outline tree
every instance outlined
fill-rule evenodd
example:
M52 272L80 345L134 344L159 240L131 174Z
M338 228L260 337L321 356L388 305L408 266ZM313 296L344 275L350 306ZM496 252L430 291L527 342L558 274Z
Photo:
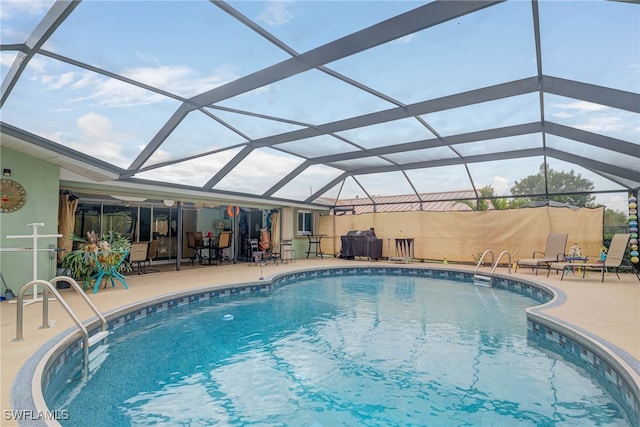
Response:
M604 232L605 240L610 240L615 233L624 233L628 231L629 224L629 220L626 213L606 208L604 212Z
M495 210L503 210L518 207L524 203L519 199L515 199L510 201L506 198L496 197L494 188L491 186L485 186L478 189L479 198L475 200L468 200L460 201L459 203L467 205L474 211L485 211L491 208Z
M590 191L594 189L594 184L589 180L576 173L572 170L569 172L560 172L547 167L547 185L549 194L558 193L563 193L565 194L550 195L548 200L551 200L572 205L584 207L593 205L595 197L589 194L576 194ZM543 194L539 196L533 196L529 198L530 201L545 200L545 171L544 164L542 164L538 174L526 177L519 181L515 181L514 185L511 189L512 195L520 195Z

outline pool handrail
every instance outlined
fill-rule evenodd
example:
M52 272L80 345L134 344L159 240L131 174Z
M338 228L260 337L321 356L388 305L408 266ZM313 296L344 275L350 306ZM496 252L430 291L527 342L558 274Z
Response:
M17 295L16 328L16 338L11 341L16 342L23 341L23 312L24 306L23 302L25 290L32 286L36 292L38 284L43 286L43 319L40 329L49 328L48 310L49 292L50 290L70 316L74 322L82 332L83 354L83 375L88 375L89 351L90 346L99 341L103 341L108 334L108 329L106 320L79 285L73 278L66 276L57 276L50 281L42 280L34 280L27 283L21 287ZM61 281L69 283L82 297L99 319L102 325L102 331L94 335L90 341L89 334L85 326L62 296L57 290L54 284Z
M489 286L489 287L493 285L493 277L496 270L503 256L507 254L508 260L508 273L511 274L511 254L505 250L501 251L496 260L493 251L487 248L483 253L479 259L474 271L474 284L484 286ZM488 274L484 272L478 271L483 264L486 255L491 255L491 264L492 266L490 271Z

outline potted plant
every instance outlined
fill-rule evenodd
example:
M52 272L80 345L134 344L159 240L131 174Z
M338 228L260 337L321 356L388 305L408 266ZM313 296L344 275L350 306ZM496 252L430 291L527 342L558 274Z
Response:
M84 291L92 286L93 282L100 278L100 281L117 279L123 281L119 271L131 271L131 265L126 259L131 247L130 241L118 232L110 231L101 237L92 231L87 234L87 240L74 236L74 240L82 242L79 249L68 252L62 259L61 266L67 270L68 274L82 284ZM98 288L100 283L94 283L94 293Z

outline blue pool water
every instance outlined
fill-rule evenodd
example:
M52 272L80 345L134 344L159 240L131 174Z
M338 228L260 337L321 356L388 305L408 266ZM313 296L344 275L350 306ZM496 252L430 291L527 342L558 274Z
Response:
M303 281L282 286L268 295L237 296L222 300L201 302L159 313L116 329L109 339L108 357L86 382L80 381L77 374L63 369L44 394L50 410L68 410L68 419L61 421L64 426L107 426L152 425L169 426L263 425L294 426L591 426L628 426L624 413L596 382L574 365L527 343L525 308L539 303L528 297L504 290L475 287L471 284L417 277L371 275L334 277Z

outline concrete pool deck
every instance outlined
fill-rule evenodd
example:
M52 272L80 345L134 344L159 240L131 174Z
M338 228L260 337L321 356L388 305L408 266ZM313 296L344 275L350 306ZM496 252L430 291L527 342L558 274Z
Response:
M569 275L561 282L560 276L553 273L547 279L545 271L537 275L527 269L520 269L513 277L548 285L563 292L567 300L542 312L566 324L588 332L631 356L632 377L640 384L640 282L634 274L624 273L619 281L613 272L606 275L604 284L600 280L600 276L595 273L584 279L577 275ZM117 282L116 287L101 288L98 294L88 293L89 299L104 313L134 302L179 291L209 286L217 286L258 281L261 275L266 278L282 273L296 270L331 267L397 266L402 264L385 261L370 262L349 261L336 258L299 259L294 263L260 266L243 263L217 266L191 266L184 264L180 272L170 271L140 275L131 272L126 280L130 288L126 290ZM2 415L1 426L18 425L15 421L6 419L5 411L22 409L11 407L10 400L11 388L20 368L44 344L73 326L73 321L60 305L53 300L49 305L49 317L52 328L39 329L42 322L42 303L28 304L24 310L23 342L12 342L16 335L16 305L3 300L0 304L1 323L0 328L0 363ZM84 320L94 317L93 313L73 290L61 290L62 295L80 318ZM473 271L473 266L450 264L446 266L433 263L413 263L411 267L458 269ZM497 274L509 276L507 269L498 269ZM174 264L162 267L175 270ZM18 287L13 284L12 289L17 295Z

